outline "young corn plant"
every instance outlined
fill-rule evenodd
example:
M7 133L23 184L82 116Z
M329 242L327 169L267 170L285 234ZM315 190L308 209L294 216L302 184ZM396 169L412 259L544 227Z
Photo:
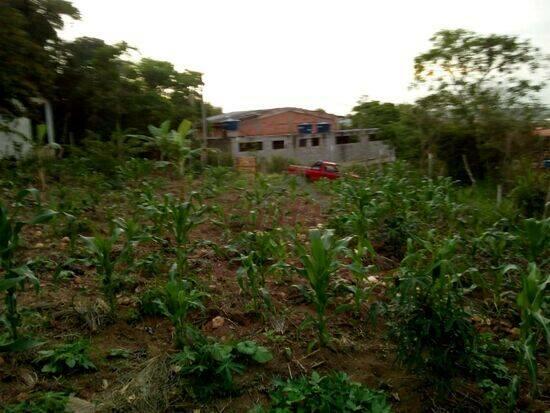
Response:
M203 221L203 215L207 212L207 207L197 203L200 201L198 193L192 193L188 201L172 205L168 211L168 217L171 227L171 231L174 237L175 241L176 262L170 271L170 279L174 280L177 274L181 279L186 275L188 268L188 255L190 247L190 242L189 237L190 231Z
M114 317L116 313L115 278L115 266L121 256L119 255L116 259L113 255L114 247L123 231L120 227L115 227L109 236L82 237L84 240L88 251L101 278L103 292L110 308L111 317Z
M204 309L201 299L207 294L192 288L187 282L172 280L166 284L163 295L154 301L163 315L169 318L173 325L175 330L175 343L176 347L181 349L186 345L191 345L197 335L197 331L188 319L190 311L197 309Z
M345 251L350 238L336 239L333 230L322 230L316 229L309 232L309 248L299 247L300 255L300 260L303 266L297 270L308 282L313 292L313 300L317 314L315 322L318 334L318 342L320 346L326 346L331 338L327 326L327 318L326 314L329 303L329 288L332 277L341 266L339 258Z
M346 266L350 271L354 278L354 284L346 286L353 295L353 310L355 317L360 317L361 315L362 304L367 300L370 294L370 289L367 287L365 282L368 275L373 266L365 266L363 260L366 255L376 256L374 249L368 240L364 240L360 237L355 248L349 250L349 256L351 259L351 263Z
M124 231L124 237L125 235L124 244L120 256L120 260L125 263L129 267L133 267L135 256L134 252L135 248L139 243L147 240L150 238L143 230L139 223L132 219L125 220L124 218L118 218L114 220L115 224Z
M237 281L240 289L252 299L252 303L254 310L259 310L262 306L271 311L274 309L270 297L269 292L266 287L265 280L265 274L255 262L253 254L249 255L242 255L240 258L240 263L241 265L237 271Z
M477 335L470 317L463 304L464 290L461 285L461 277L459 256L457 252L458 242L457 238L449 238L438 244L432 240L421 240L424 247L418 248L410 239L408 243L408 253L402 262L395 297L396 320L392 327L392 334L397 340L397 359L404 364L420 372L441 391L447 391L450 380L466 366L475 346Z
M544 314L548 311L548 303L547 288L550 283L550 275L544 276L535 263L531 262L528 267L528 275L522 274L522 289L517 297L517 304L520 310L521 319L520 330L520 359L523 365L527 368L532 385L532 393L536 395L537 389L537 365L536 354L538 338L541 331L547 345L550 349L550 319L546 318Z
M17 303L17 291L27 283L32 284L38 291L40 283L30 268L26 265L18 262L15 254L20 244L20 233L24 226L40 224L46 222L55 216L56 212L49 210L41 211L29 221L22 221L17 219L17 213L22 200L28 195L33 195L39 201L38 191L31 189L20 191L17 197L16 208L11 215L5 206L0 202L0 270L4 273L4 277L0 281L0 293L5 294L5 313L0 314L0 322L6 326L8 333L8 337L0 337L0 351L22 351L34 346L37 342L29 338L19 337L18 330L21 324L21 318Z

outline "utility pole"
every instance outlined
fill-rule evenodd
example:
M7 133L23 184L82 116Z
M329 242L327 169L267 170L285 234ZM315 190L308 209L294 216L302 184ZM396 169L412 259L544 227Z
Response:
M201 89L201 107L202 129L202 138L201 149L202 147L201 154L201 163L205 166L207 159L206 155L207 143L207 129L208 125L207 124L205 107L204 100L204 83Z

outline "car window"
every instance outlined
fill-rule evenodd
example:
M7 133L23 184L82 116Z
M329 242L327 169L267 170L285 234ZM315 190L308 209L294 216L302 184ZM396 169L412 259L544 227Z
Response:
M326 165L325 169L327 172L334 173L338 172L338 170L336 166L330 165Z

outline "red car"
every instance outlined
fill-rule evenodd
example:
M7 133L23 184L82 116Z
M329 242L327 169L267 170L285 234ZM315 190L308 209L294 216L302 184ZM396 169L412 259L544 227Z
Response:
M290 165L287 170L288 173L298 175L302 175L306 177L309 181L316 181L322 178L333 180L339 178L341 175L338 169L337 164L333 162L323 161L316 161L313 165L309 167L296 165Z

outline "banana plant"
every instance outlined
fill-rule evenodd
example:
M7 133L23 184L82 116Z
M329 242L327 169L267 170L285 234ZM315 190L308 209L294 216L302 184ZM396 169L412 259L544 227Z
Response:
M192 149L190 136L192 133L191 127L192 123L184 118L178 127L177 131L172 131L172 138L175 145L176 156L177 160L178 172L182 178L185 174L186 163L199 153L203 149L201 148Z
M5 314L0 314L0 322L6 326L8 331L8 338L7 342L0 343L0 351L22 351L36 344L34 340L18 336L18 329L21 324L21 318L17 304L17 291L27 283L32 284L38 292L40 285L32 270L26 265L18 262L15 253L20 245L20 234L24 226L45 223L55 216L57 212L50 210L44 210L38 213L30 221L21 221L16 218L22 199L31 194L39 202L39 192L35 189L25 189L18 193L16 199L16 207L11 215L5 206L0 202L0 270L4 273L4 277L0 281L0 293L5 293Z
M189 312L195 309L205 309L201 301L206 294L190 287L190 285L184 281L179 280L170 281L165 285L163 298L155 300L155 302L162 313L170 319L175 329L175 341L176 347L181 349L185 346L191 344L196 335L196 331L188 319Z
M148 126L148 129L151 135L152 136L142 136L140 137L146 141L146 146L153 147L159 150L160 156L160 161L166 161L169 155L173 149L173 143L171 135L170 126L170 121L166 120L158 127L151 125Z
M120 236L124 231L120 227L115 227L109 236L82 237L96 267L97 271L101 278L103 292L110 308L111 317L115 317L116 311L115 282L114 276L115 266L120 257L120 254L117 258L113 257L113 253L114 247Z
M299 258L303 266L302 268L298 268L298 272L308 281L313 293L313 300L317 314L317 318L315 322L317 328L319 344L322 346L326 346L331 338L327 328L326 312L329 304L329 290L331 279L341 266L340 257L346 249L350 239L351 238L335 239L334 234L334 230L329 229L325 230L314 229L309 232L309 248L299 247L300 254Z
M528 275L522 274L522 289L517 297L517 304L520 310L521 319L520 330L520 358L522 362L527 368L532 385L532 391L536 394L537 386L537 368L536 353L538 330L542 331L547 345L550 348L550 320L544 316L545 309L548 305L547 294L547 288L550 283L550 275L543 276L540 270L535 263L531 262L528 267Z

